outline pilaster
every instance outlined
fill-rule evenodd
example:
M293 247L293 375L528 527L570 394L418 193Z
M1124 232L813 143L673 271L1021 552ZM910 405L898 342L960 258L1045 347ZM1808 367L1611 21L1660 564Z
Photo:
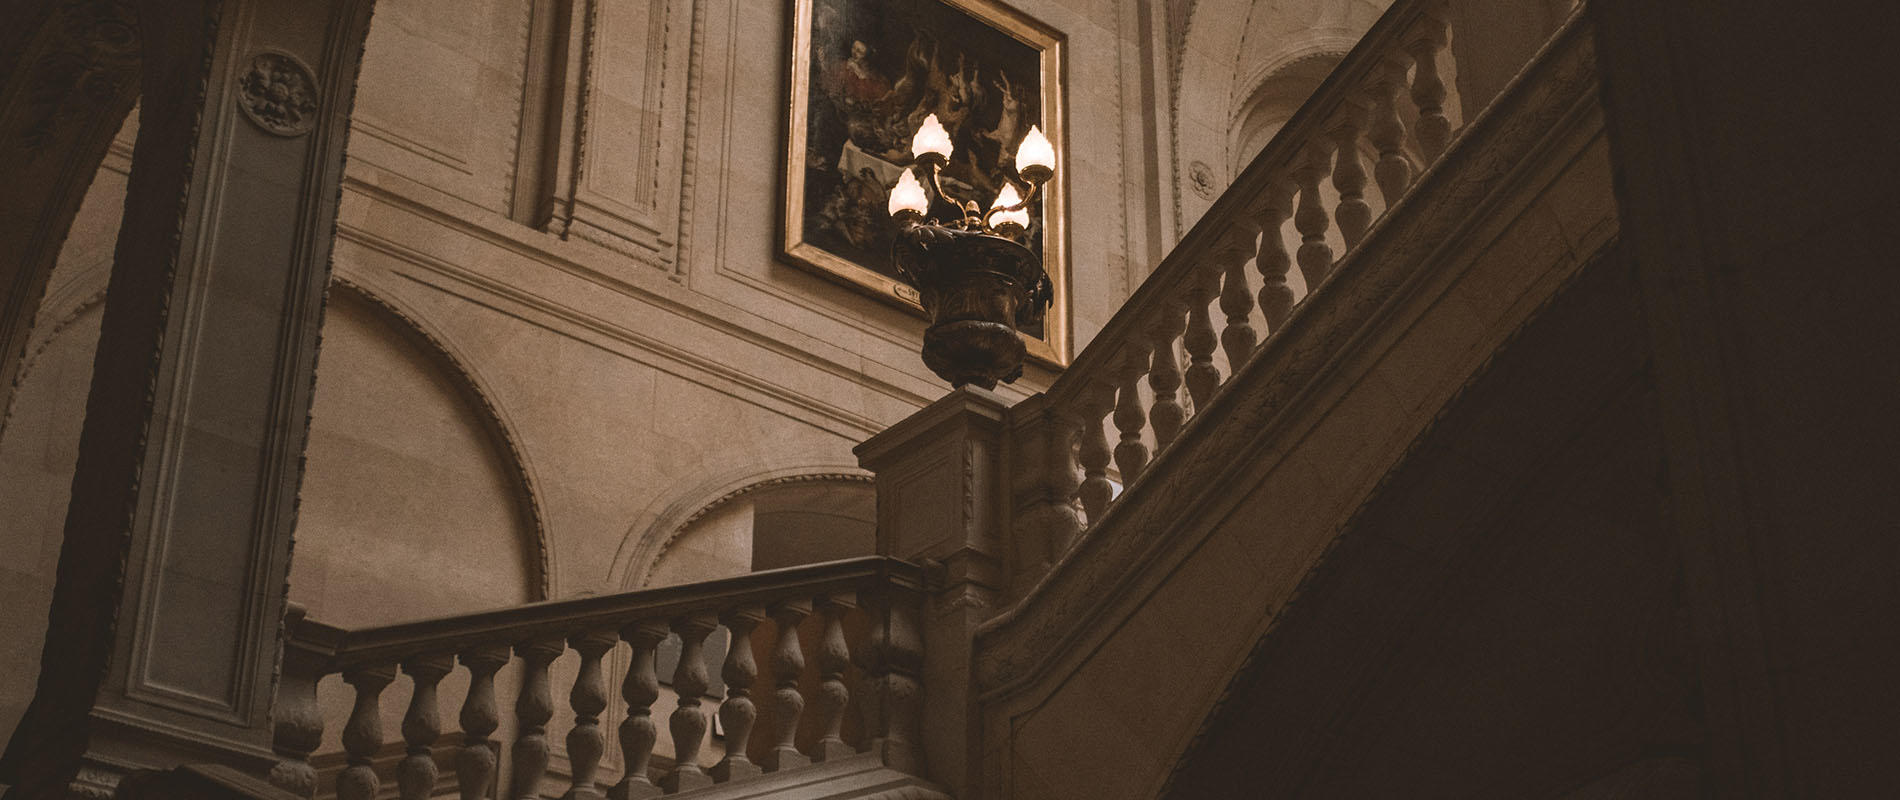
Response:
M297 498L350 108L371 0L151 0L137 4L142 38L141 124L85 417L38 691L7 752L3 770L21 796L51 796L79 775L91 791L104 791L132 770L217 762L262 776L272 763L270 715Z

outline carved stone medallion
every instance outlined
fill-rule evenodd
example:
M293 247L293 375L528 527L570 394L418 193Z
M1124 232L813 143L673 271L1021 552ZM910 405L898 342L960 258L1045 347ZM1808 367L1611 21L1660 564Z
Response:
M1212 168L1207 164L1198 160L1191 163L1188 175L1190 185L1195 194L1206 200L1212 200L1217 194Z
M308 133L314 125L319 104L315 80L310 70L290 54L277 51L263 51L253 57L249 70L240 81L239 104L249 119L265 131L279 136L294 137Z

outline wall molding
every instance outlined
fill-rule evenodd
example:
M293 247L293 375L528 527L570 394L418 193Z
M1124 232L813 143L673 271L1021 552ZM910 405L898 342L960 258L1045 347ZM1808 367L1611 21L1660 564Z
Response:
M637 522L629 528L615 556L608 583L616 591L633 591L646 588L652 569L692 524L745 495L768 488L806 483L842 483L872 485L874 474L853 464L802 461L761 469L755 466L716 474L707 473L681 482L692 489L659 497L638 518L649 522Z
M538 479L514 421L487 381L441 329L405 304L392 298L391 293L370 287L361 277L343 275L340 271L333 275L331 287L363 303L373 312L399 329L449 377L461 395L476 407L483 428L493 442L499 445L524 518L520 520L529 533L528 563L532 565L531 586L536 601L557 597L555 554Z

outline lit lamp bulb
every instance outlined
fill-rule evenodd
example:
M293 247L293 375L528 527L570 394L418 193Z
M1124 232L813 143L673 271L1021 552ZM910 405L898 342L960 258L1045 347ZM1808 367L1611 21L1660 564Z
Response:
M921 217L927 213L929 204L924 188L916 178L911 170L906 169L891 191L888 205L889 213L894 217L901 218L905 212Z
M940 163L947 162L953 150L950 137L934 113L926 117L915 136L912 145L913 156L920 159L924 158L925 154L933 154Z
M1020 144L1015 159L1017 170L1025 180L1038 185L1047 180L1053 175L1055 156L1052 144L1036 125L1032 127Z
M1021 203L1022 199L1013 184L1006 182L993 203L991 219L994 228L1000 232L1015 233L1027 228L1030 221L1027 207L1010 210L1006 210Z

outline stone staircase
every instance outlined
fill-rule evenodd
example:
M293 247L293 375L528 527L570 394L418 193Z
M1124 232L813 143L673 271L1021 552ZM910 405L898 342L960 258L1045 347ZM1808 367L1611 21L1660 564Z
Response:
M340 630L293 612L276 707L274 786L298 796L371 800L393 783L399 796L514 797L1156 797L1264 633L1331 547L1334 536L1474 374L1616 236L1591 37L1575 15L1538 50L1506 59L1452 29L1454 1L1398 0L1045 394L1014 404L983 390L962 388L859 447L860 463L877 473L880 556L764 572L730 579L359 630ZM1443 76L1456 72L1491 96L1457 96ZM676 639L679 656L669 675L660 675L655 653ZM446 690L460 728L446 732L438 702ZM1299 295L1287 280L1296 265L1310 291ZM341 751L318 755L337 724ZM385 689L407 689L386 709Z

